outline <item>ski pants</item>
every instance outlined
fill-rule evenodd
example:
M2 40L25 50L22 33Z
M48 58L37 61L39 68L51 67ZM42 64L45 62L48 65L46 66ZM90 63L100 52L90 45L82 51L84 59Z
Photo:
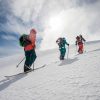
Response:
M64 47L60 48L59 47L60 53L60 58L63 59L64 59L66 52L66 48Z
M81 44L77 46L79 46L78 52L81 53L79 54L83 53L83 44Z
M33 49L29 51L25 51L25 56L26 58L24 66L27 65L25 66L31 67L31 66L34 62L36 58L37 57L34 49Z

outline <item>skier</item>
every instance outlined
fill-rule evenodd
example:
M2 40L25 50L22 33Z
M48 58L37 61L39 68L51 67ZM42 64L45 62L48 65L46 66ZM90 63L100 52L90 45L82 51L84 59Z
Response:
M78 47L78 53L81 54L83 53L84 49L83 45L84 47L83 42L84 44L86 40L84 39L82 35L80 35L76 37L76 47L78 44L79 49Z
M69 44L67 43L65 38L63 37L64 38L61 37L57 39L56 42L58 44L60 52L60 60L64 60L64 59L66 52L66 46L64 45L68 45L69 47Z
M24 72L26 72L30 70L32 70L31 67L31 66L34 62L35 61L37 56L36 55L35 49L36 45L35 47L36 35L36 30L35 29L31 29L30 32L30 34L28 35L24 35L20 37L20 44L24 47L25 55L26 61L25 59L24 68Z

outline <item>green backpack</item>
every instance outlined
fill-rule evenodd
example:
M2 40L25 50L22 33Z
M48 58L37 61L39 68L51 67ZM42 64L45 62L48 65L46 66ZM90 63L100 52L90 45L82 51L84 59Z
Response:
M19 41L20 46L24 47L30 44L31 44L31 42L28 38L29 36L25 34L24 34L20 36Z

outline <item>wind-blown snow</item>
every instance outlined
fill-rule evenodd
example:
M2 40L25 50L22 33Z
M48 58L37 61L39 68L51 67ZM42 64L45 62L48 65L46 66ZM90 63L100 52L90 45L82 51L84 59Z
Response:
M70 46L69 51L69 59L67 59L67 53L66 55L66 59L63 61L59 61L59 51L57 50L48 51L44 52L37 52L37 59L35 63L35 68L40 67L42 66L40 65L46 64L46 67L42 68L30 73L26 74L19 75L8 78L7 78L3 76L12 75L16 73L19 73L23 71L23 62L17 69L16 66L24 56L23 54L16 55L8 57L2 58L0 60L0 100L100 100L100 42L95 42L93 43L85 44L85 53L81 55L77 55L76 49L75 46Z

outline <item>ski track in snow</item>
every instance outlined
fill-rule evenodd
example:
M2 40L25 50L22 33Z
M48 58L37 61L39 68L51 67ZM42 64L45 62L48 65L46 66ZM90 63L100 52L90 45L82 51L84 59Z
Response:
M83 54L79 55L78 56L74 46L69 49L70 50L69 55L69 59L65 59L64 61L59 61L59 51L57 50L55 50L51 52L50 51L42 54L37 53L38 56L36 61L35 64L35 68L37 68L42 65L45 64L47 65L45 67L35 71L27 74L23 74L7 78L3 76L12 75L16 73L19 73L23 71L23 62L17 69L16 66L23 56L24 55L17 55L0 59L0 69L1 67L0 74L0 100L100 100L100 53L100 43L93 43L95 44L90 44L86 45L85 50L87 51ZM6 64L5 62L6 60Z

